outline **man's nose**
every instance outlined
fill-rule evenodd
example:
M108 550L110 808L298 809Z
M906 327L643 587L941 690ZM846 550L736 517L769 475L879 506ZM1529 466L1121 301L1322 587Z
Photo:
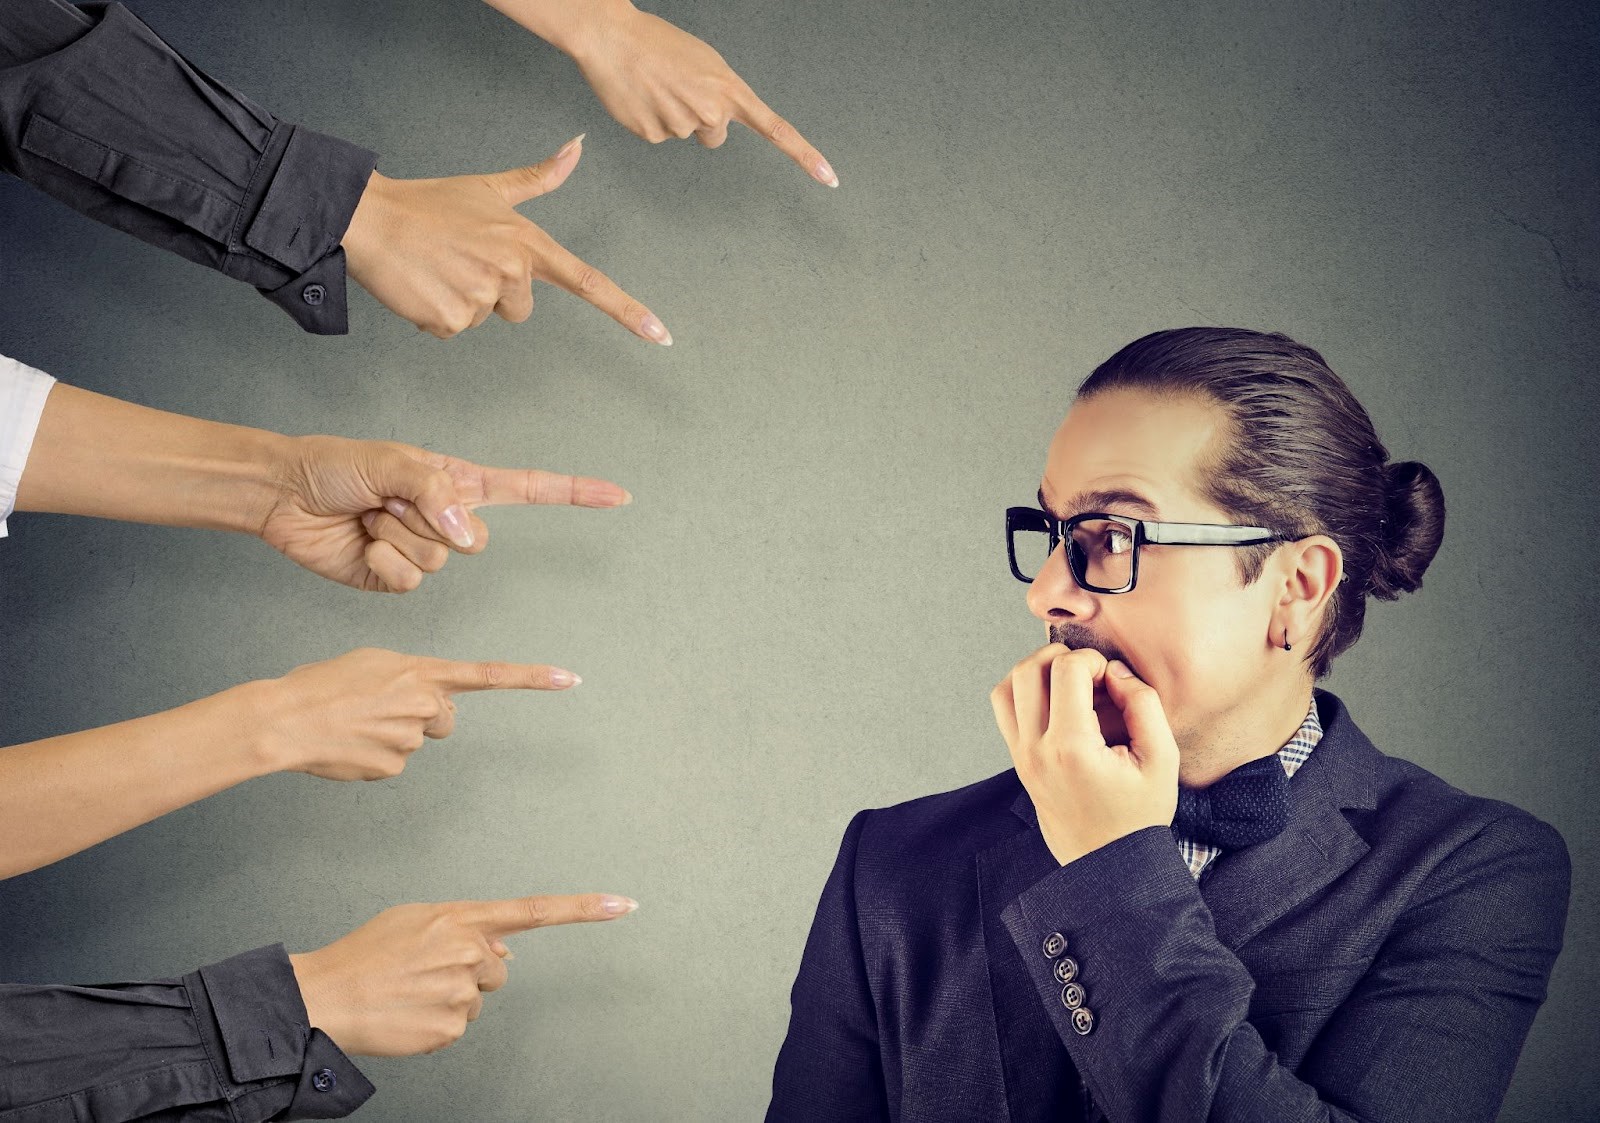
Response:
M1027 600L1030 611L1045 623L1058 623L1066 620L1081 621L1092 617L1097 607L1096 597L1079 586L1066 559L1066 544L1063 540L1051 554L1028 588Z

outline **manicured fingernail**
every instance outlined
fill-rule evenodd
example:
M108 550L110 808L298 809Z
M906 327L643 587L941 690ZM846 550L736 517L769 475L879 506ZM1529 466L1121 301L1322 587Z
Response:
M619 505L626 505L631 504L634 500L634 496L627 489L623 489L622 492L623 497Z
M644 336L664 346L671 346L673 342L672 337L661 320L653 314L647 314L641 323L640 330Z
M1120 678L1127 678L1132 677L1132 672L1130 668L1120 660L1112 659L1108 665L1108 669L1113 676Z
M601 906L603 910L614 915L620 915L633 912L638 908L638 902L630 898L614 896L604 896L601 901Z
M560 148L556 154L557 159L563 158L579 147L586 136L586 134L581 134L569 141Z
M550 671L549 679L553 687L560 688L566 688L580 684L583 680L573 672L563 669L557 668Z
M383 505L386 510L397 519L402 519L407 509L408 505L405 501L396 497L386 497L383 501Z
M450 539L458 546L465 548L473 545L473 535L469 519L464 508L457 503L446 508L439 516L440 525Z
M376 510L367 510L360 516L363 526L369 530L378 513Z
M839 180L836 174L826 160L819 158L813 170L814 177L824 184L835 188L839 186Z

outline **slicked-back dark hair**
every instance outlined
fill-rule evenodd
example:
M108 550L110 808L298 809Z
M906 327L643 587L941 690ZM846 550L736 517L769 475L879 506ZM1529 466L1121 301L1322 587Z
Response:
M1441 485L1432 471L1415 460L1391 463L1366 411L1318 352L1283 335L1232 328L1191 327L1153 333L1131 343L1101 364L1077 390L1081 399L1119 388L1198 398L1220 406L1232 428L1219 442L1214 463L1203 467L1205 498L1241 523L1268 527L1295 538L1322 533L1337 542L1343 554L1344 575L1330 602L1308 657L1316 679L1326 675L1334 658L1354 644L1362 632L1367 596L1389 600L1417 588L1442 539L1445 513ZM1242 583L1256 581L1276 544L1240 548Z

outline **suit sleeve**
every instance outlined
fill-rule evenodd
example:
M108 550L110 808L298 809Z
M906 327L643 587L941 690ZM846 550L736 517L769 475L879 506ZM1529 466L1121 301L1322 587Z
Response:
M377 160L373 152L281 119L194 67L121 4L70 4L60 0L5 0L0 6L0 168L98 221L254 286L311 333L340 335L347 330L345 264L340 243Z
M54 1123L187 1120L238 1123L343 1117L372 1095L374 1088L324 1033L310 1028L290 962L280 944L239 955L178 979L83 986L0 985L0 1123Z
M847 827L836 863L823 891L792 991L790 1025L775 1066L772 1099L765 1119L769 1121L885 1120L889 1118L874 1007L868 985L858 923L855 885L858 844L869 812L861 811Z
M1426 878L1358 985L1329 1021L1296 1072L1280 1066L1246 1018L1254 982L1242 963L1216 937L1209 911L1164 827L1138 831L1055 871L1012 902L1002 914L1074 1063L1107 1117L1119 1123L1342 1121L1346 1123L1470 1123L1494 1120L1561 946L1570 882L1570 863L1559 833L1529 815L1498 819L1452 853ZM1087 1033L1076 1027L1040 943L1053 931L1065 935L1093 1021Z

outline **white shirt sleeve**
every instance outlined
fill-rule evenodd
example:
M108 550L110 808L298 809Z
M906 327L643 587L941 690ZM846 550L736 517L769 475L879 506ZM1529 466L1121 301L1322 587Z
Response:
M20 480L29 455L48 395L56 380L49 375L0 354L0 538L7 535L5 519L13 512Z

